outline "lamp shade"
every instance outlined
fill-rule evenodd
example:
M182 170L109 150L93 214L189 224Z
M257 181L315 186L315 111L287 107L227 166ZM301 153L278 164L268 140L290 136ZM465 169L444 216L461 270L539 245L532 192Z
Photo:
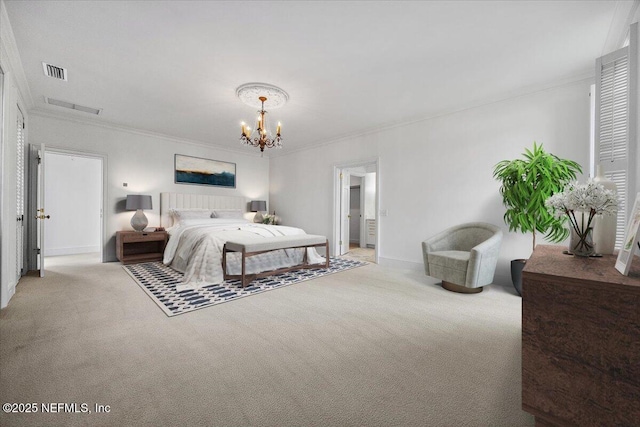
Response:
M266 201L251 201L250 208L250 212L255 212L266 211L267 209L266 205Z
M127 195L126 204L126 210L148 209L152 209L152 195Z

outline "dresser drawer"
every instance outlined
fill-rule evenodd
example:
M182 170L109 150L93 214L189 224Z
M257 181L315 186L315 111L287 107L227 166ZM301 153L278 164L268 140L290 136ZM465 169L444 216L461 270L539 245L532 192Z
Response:
M130 242L153 241L162 241L166 239L166 233L160 232L133 232L129 233L122 233L121 240L126 243Z

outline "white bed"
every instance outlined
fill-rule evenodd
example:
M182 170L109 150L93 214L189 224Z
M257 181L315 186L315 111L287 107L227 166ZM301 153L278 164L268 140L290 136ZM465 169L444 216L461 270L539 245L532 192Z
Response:
M220 283L224 280L222 268L222 252L224 244L229 240L249 237L257 239L282 235L306 234L301 228L250 223L243 216L247 213L248 200L242 197L200 195L173 193L161 193L160 202L161 225L168 230L170 238L165 250L163 262L184 274L183 284L178 286L179 291ZM290 267L301 263L305 249L288 249L269 252L248 258L246 264L247 274ZM241 269L240 254L231 252L227 257L227 274L240 274ZM324 263L324 258L318 255L315 249L309 248L307 254L310 263ZM218 218L210 218L211 213Z

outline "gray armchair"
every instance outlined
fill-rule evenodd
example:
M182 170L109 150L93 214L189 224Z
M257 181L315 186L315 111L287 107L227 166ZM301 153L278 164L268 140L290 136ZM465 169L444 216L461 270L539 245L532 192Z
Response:
M448 229L422 242L424 264L426 275L442 280L442 287L450 291L466 293L476 293L482 291L482 287L492 283L499 254L503 232L497 227L490 224L477 222L459 225Z

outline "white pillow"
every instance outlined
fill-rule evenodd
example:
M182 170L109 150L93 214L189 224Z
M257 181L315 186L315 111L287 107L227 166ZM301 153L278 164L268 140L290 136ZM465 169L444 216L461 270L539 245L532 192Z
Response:
M215 218L238 219L244 219L243 213L241 209L217 209L213 211L211 217Z
M236 226L240 223L249 222L248 220L244 219L241 220L237 219L206 218L205 218L198 219L188 219L177 222L175 222L173 226L166 229L166 231L172 236L177 230L181 230L186 227L202 225L205 226L214 226L219 225L232 224Z
M171 236L174 231L190 225L204 225L211 224L212 220L211 218L201 218L199 219L187 219L178 221L177 218L174 222L172 227L167 228L167 231Z
M173 209L169 211L175 222L179 222L184 220L193 219L205 219L211 217L211 209Z
M190 219L181 221L180 226L204 225L210 225L231 224L237 224L241 222L247 222L249 221L244 219L242 220L235 219L215 218L208 218L204 219Z

